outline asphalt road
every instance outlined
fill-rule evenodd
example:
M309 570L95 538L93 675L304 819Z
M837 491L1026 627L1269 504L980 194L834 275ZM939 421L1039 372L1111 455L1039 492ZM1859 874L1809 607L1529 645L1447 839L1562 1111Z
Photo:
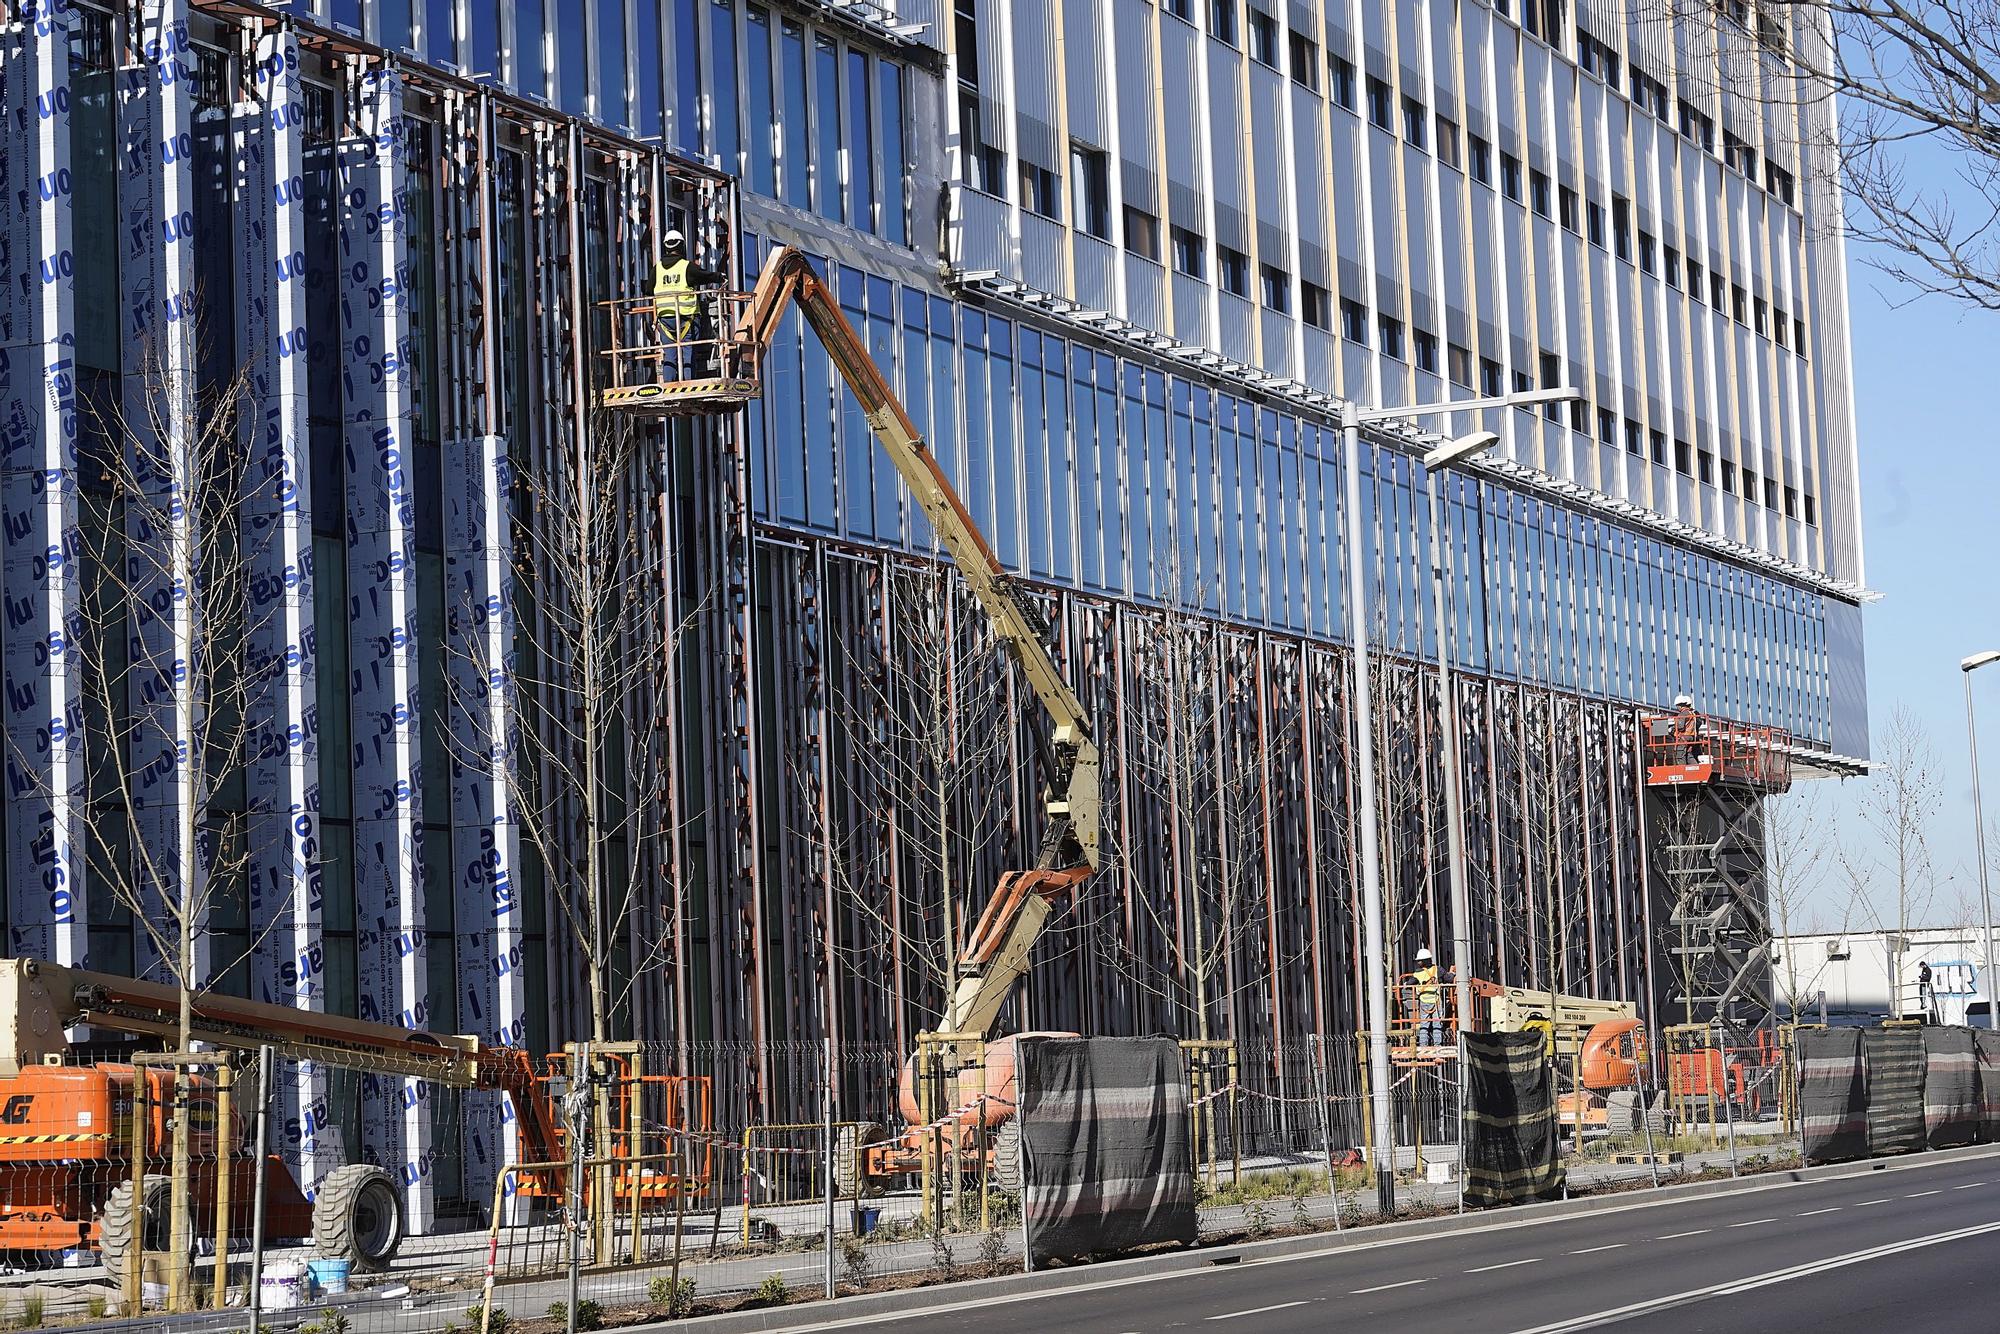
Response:
M1913 1159L1887 1170L1520 1225L1158 1276L874 1321L871 1330L1001 1334L1019 1330L1133 1332L1181 1329L1247 1334L1327 1330L1421 1330L1428 1334L1561 1334L1605 1327L1627 1334L1768 1334L1835 1329L1841 1334L1900 1334L1911 1329L2000 1330L2000 1156L1956 1161Z

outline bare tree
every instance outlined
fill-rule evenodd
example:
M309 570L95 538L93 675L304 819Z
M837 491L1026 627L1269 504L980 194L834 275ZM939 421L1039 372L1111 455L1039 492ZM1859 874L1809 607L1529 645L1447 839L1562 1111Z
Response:
M1843 186L1849 232L1873 244L1866 259L1913 287L1987 309L2000 309L2000 5L1991 0L1760 0L1755 6L1703 0L1644 0L1653 12L1683 24L1684 72L1697 89L1712 78L1727 120L1731 112L1785 135L1798 125L1802 164ZM1752 127L1738 123L1733 131L1755 141Z
M1907 705L1897 705L1877 739L1871 775L1860 807L1861 827L1869 836L1866 844L1845 848L1854 878L1878 919L1898 936L1890 955L1892 1011L1902 1004L1901 941L1930 910L1940 885L1931 842L1931 818L1941 799L1942 789L1936 757L1920 721Z
M811 844L839 901L863 929L840 944L837 952L856 980L902 1002L926 1028L941 1018L955 988L968 918L992 887L978 882L978 869L1015 832L1011 798L1019 792L1022 763L1005 685L1006 659L941 546L935 542L927 560L887 564L884 591L886 632L879 661L836 679L828 707L846 767L869 793L863 807L841 800L820 774L794 769L802 827L794 832ZM892 856L898 894L889 895Z
M194 367L149 344L115 407L85 399L81 413L87 428L78 503L82 556L73 653L86 748L86 794L76 809L90 880L129 913L138 931L138 973L161 975L180 992L177 1054L191 1055L194 1000L245 959L284 915L277 911L229 958L215 955L227 935L212 928L248 909L249 873L260 852L248 774L269 726L264 692L285 663L255 650L282 609L282 600L258 588L278 526L248 520L263 505L275 514L281 480L268 469L250 425L254 395L249 369L200 385ZM173 1118L171 1212L174 1256L189 1255L190 1114ZM187 1273L180 1268L170 1286L176 1303L188 1295ZM185 1104L193 1076L180 1066L175 1095ZM260 886L266 895L298 892L295 886ZM42 772L24 756L19 773Z
M505 770L508 800L580 961L593 1043L610 1039L615 1014L674 946L674 923L637 932L638 915L671 837L669 703L658 686L692 616L675 620L655 541L641 539L656 524L657 456L650 435L616 412L597 412L572 453L545 457L518 475L513 555L519 625L512 664L478 662L466 681L510 680L518 710ZM466 652L484 653L484 639Z
M1817 993L1827 966L1826 957L1802 959L1792 940L1806 934L1843 934L1851 928L1858 902L1853 877L1839 852L1819 790L1811 788L1765 799L1763 814L1766 897L1777 936L1787 941L1774 979L1779 999L1794 1019Z

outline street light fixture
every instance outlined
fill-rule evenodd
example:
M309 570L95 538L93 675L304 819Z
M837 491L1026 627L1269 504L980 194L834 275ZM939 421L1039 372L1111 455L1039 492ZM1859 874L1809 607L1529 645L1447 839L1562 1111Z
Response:
M1360 426L1453 412L1530 406L1581 399L1575 389L1551 388L1511 394L1403 407L1365 409L1350 401L1339 408L1343 445L1346 600L1349 611L1355 713L1359 834L1364 924L1364 986L1369 1036L1370 1152L1375 1170L1379 1211L1388 1218L1395 1213L1395 1139L1389 1065L1389 989L1375 789L1375 765L1367 633L1367 600L1358 523L1361 512L1360 465ZM1441 447L1447 461L1462 459L1494 442L1490 432L1478 432ZM1467 911L1455 900L1455 937L1464 935ZM1457 958L1461 1004L1469 987L1465 961ZM1457 882L1462 886L1462 849L1451 858ZM1439 619L1440 649L1442 657L1444 627Z
M1994 930L1985 832L1981 803L1979 761L1975 722L1972 673L1980 668L2000 661L2000 650L1989 650L1963 658L1960 667L1964 682L1968 743L1970 752L1976 861L1981 893L1985 950L1981 984L1986 994L1988 1025L1990 1030L2000 1030L2000 998L1996 998L1993 982L1995 970Z

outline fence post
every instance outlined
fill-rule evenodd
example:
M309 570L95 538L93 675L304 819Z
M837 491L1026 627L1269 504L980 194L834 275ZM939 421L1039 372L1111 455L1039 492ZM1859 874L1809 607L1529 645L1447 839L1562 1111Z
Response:
M133 1092L131 1174L131 1213L126 1271L124 1275L126 1315L137 1318L142 1312L142 1279L146 1232L145 1192L144 1188L146 1160L151 1128L150 1068L135 1061L133 1068Z
M233 1058L225 1057L216 1070L215 1094L216 1098L214 1139L217 1159L217 1177L215 1197L216 1229L211 1305L214 1310L225 1309L228 1289L230 1242L230 1215L233 1204L234 1171L233 1166L237 1144L234 1138Z
M567 1266L565 1334L576 1334L575 1324L580 1284L580 1217L585 1196L583 1177L586 1160L584 1151L590 1106L590 1043L584 1042L577 1046L577 1057L571 1068L571 1085L567 1092L570 1133L569 1206L567 1222Z
M1312 1063L1316 1100L1318 1104L1321 1135L1329 1183L1329 1194L1334 1206L1333 1211L1336 1231L1342 1230L1341 1207L1332 1143L1332 1116L1329 1085L1325 1061L1326 1047L1323 1035L1313 1034L1311 1038L1311 1048L1314 1054Z
M510 1167L503 1163L496 1177L489 1220L489 1239L483 1283L477 1334L490 1334L490 1318L497 1273L497 1262L500 1232L503 1226L503 1212L506 1206L505 1196ZM259 1334L254 1324L250 1334Z
M830 1299L835 1296L835 1206L834 1087L833 1044L830 1036L823 1039L824 1049L825 1075L823 1088L825 1235L824 1280L825 1296ZM859 1135L856 1135L857 1171L859 1167Z
M1639 1113L1646 1144L1646 1152L1653 1187L1657 1188L1660 1184L1658 1159L1651 1125L1650 1104L1646 1082L1650 1064L1650 1054L1648 1060L1638 1065L1635 1071L1638 1083Z
M1457 1063L1456 1068L1458 1128L1457 1211L1462 1216L1468 1179L1467 1137L1465 1127L1467 1099L1467 1051L1463 1025L1456 1028Z
M258 1049L258 1099L255 1138L251 1248L248 1293L245 1301L249 1317L247 1334L260 1334L262 1265L264 1242L268 1133L272 1047L266 1043Z
M1733 1179L1739 1175L1736 1137L1733 1113L1733 1100L1730 1085L1730 1068L1726 1048L1719 1048L1722 1082L1721 1097L1727 1129L1731 1174Z

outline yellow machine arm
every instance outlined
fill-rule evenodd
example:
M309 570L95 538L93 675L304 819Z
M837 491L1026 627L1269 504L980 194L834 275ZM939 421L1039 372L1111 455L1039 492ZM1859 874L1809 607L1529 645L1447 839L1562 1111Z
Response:
M961 980L951 1000L940 1031L970 1040L984 1038L1016 980L1026 971L1029 952L1056 900L1073 891L1100 862L1099 753L1082 706L1044 643L1048 628L1032 606L1017 597L1013 578L999 561L852 326L803 253L783 247L769 257L734 335L735 353L761 360L788 305L796 302L857 399L872 430L931 523L1050 718L1045 750L1047 827L1034 870L1007 874L961 952Z

